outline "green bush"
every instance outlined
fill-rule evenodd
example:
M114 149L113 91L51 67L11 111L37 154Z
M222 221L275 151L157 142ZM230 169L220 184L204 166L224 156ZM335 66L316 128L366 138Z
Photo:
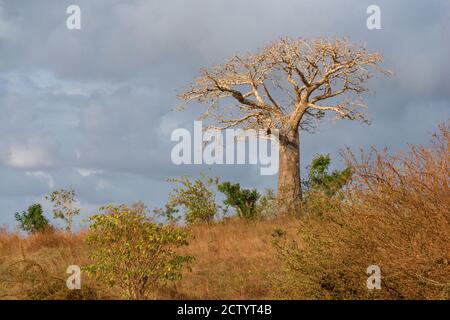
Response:
M29 233L33 233L43 231L50 228L49 222L43 214L42 206L39 204L34 204L29 206L27 210L20 213L19 212L15 213L15 218L19 224L20 229Z
M117 287L121 289L124 297L131 299L145 299L158 285L181 278L182 268L194 258L189 256L181 256L174 252L176 248L187 244L189 234L183 229L168 225L162 225L152 222L146 215L142 206L129 208L125 205L115 206L109 206L99 209L105 214L98 214L91 217L90 231L87 237L87 242L89 249L89 255L94 263L84 268L95 279L111 287Z
M257 202L260 196L256 189L241 189L240 184L232 184L229 182L225 182L218 185L218 190L223 193L226 197L224 204L228 206L231 206L236 209L236 211L239 217L248 219L252 219L256 218L257 214Z
M343 188L350 180L351 176L351 169L352 168L348 167L343 170L335 170L330 173L328 171L331 161L330 157L327 153L326 155L316 155L312 161L309 167L308 179L305 183L307 193L311 192L315 192L319 191L330 197L334 196L337 192Z
M204 222L212 222L217 212L217 206L215 202L215 194L212 187L218 183L218 178L215 179L204 176L200 177L202 178L192 181L186 177L168 180L178 184L169 195L169 200L164 211L169 220L174 220L174 214L178 213L178 208L181 207L185 209L185 219L187 223Z
M329 173L329 166L331 162L330 156L328 155L316 155L309 166L308 180L304 181L304 197L302 205L303 211L308 215L313 215L319 217L323 217L324 214L331 211L338 211L344 198L342 190L350 182L352 173L351 167L348 167L342 170L335 170Z

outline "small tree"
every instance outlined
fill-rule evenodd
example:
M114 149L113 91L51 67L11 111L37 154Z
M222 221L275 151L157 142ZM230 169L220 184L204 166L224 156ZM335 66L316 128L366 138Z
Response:
M351 167L348 167L343 170L335 170L330 173L328 171L331 160L329 154L321 155L319 154L314 157L309 168L308 180L305 184L308 191L321 191L330 197L334 195L344 186L348 183L351 177Z
M180 186L173 189L169 196L169 200L166 206L166 212L170 212L172 214L177 211L176 207L182 207L186 210L185 215L185 219L187 223L204 222L208 223L212 221L217 212L217 206L215 202L215 194L212 187L218 183L218 179L202 176L201 178L194 181L189 180L187 177L172 179L168 181L176 183Z
M218 190L226 195L226 199L224 200L224 204L234 207L239 217L243 218L252 219L256 217L257 212L256 208L257 202L260 196L256 189L241 189L239 184L232 184L229 182L225 182L218 185Z
M71 232L73 222L73 218L80 213L80 209L76 208L73 204L76 202L74 189L60 189L53 191L49 196L48 194L45 198L53 203L53 210L54 218L59 219L63 219L66 223L66 230Z
M29 233L33 233L43 231L50 228L49 222L43 214L43 212L41 204L34 204L29 206L27 210L20 213L19 212L15 213L15 219L18 221L20 229L24 231Z
M90 232L86 240L90 250L89 256L94 262L84 269L97 280L111 287L117 287L121 289L125 297L131 299L145 299L153 289L158 285L167 281L172 281L180 278L182 267L194 258L177 255L174 249L187 244L188 234L183 229L168 225L164 226L152 222L146 215L142 207L135 207L130 208L125 205L103 207L99 209L106 214L98 214L91 217Z

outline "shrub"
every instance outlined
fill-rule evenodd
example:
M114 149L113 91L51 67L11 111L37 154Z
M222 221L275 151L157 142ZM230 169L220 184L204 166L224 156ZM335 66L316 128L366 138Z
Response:
M335 170L330 173L328 172L331 159L328 154L322 155L319 154L314 157L309 168L308 179L305 183L307 193L319 191L330 197L334 195L339 191L350 181L351 175L351 167L348 167L343 170Z
M173 189L169 196L169 200L165 210L168 217L173 219L174 214L178 212L178 207L183 207L185 210L185 219L187 223L204 222L212 222L217 212L217 206L215 202L215 194L212 187L218 183L219 180L203 176L193 182L186 177L168 180L171 182L176 183L180 186Z
M239 184L232 184L229 182L225 182L218 185L218 190L224 194L225 194L226 198L224 201L225 205L234 207L239 217L248 219L252 219L256 218L257 213L256 206L258 200L260 196L256 189L241 189Z
M350 167L348 167L343 170L335 170L329 174L329 166L331 162L330 156L327 154L325 155L316 155L308 167L309 168L308 179L303 183L305 191L302 205L303 211L306 215L315 215L319 217L323 216L323 214L332 210L338 210L344 197L342 191L344 187L350 182L352 172Z
M19 228L24 231L29 233L33 233L43 231L50 228L49 222L43 214L42 206L39 204L34 204L29 206L27 210L20 213L19 212L15 213L15 218L19 224Z
M352 167L353 179L345 193L346 197L335 209L324 212L321 217L311 216L300 221L300 234L294 241L282 234L275 234L275 243L283 260L290 271L291 279L296 279L295 283L284 282L293 290L304 293L308 298L353 299L384 298L389 299L450 299L450 253L448 243L450 236L450 203L448 179L450 170L450 131L448 125L442 125L431 147L411 147L408 153L389 157L386 152L373 150L369 155L361 151L359 158L349 150L342 152L348 164ZM381 290L368 290L366 286L367 277L366 270L369 265L378 265L381 270Z
M161 284L181 278L181 272L186 263L190 262L193 258L189 256L180 256L175 252L175 248L187 245L188 234L182 229L167 225L163 226L152 222L146 215L142 207L134 207L130 208L124 205L118 206L109 206L101 208L104 214L98 214L91 217L90 231L87 237L87 242L93 263L85 268L89 275L108 286L120 288L126 298L135 299L142 299L148 297L152 290Z

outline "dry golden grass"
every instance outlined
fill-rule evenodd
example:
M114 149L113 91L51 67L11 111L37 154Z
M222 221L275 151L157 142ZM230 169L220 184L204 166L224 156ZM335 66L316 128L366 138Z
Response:
M98 297L90 281L86 282L85 290L77 291L71 291L65 288L65 283L68 276L65 272L69 265L82 265L87 263L86 248L83 240L85 236L84 232L74 234L57 231L50 231L34 234L24 237L3 231L0 234L0 298L5 299L70 299L93 298Z
M191 228L194 238L183 253L195 256L192 272L186 275L177 285L177 291L184 297L195 299L267 299L274 298L274 277L282 267L272 242L272 234L274 229L282 227L295 232L297 225L297 221L286 218L269 221L252 222L240 219L231 219L226 222L212 226L195 226Z

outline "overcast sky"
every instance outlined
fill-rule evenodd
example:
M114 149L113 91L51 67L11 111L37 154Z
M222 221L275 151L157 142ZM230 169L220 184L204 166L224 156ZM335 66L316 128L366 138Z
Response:
M366 98L372 125L368 126L346 121L337 123L323 122L316 133L302 136L302 163L307 164L315 153L331 153L336 167L343 166L336 153L342 147L388 146L393 152L403 148L409 143L427 143L437 124L450 117L450 2L446 0L411 1L255 0L182 0L160 1L138 0L74 0L70 1L54 0L0 0L0 225L14 226L14 212L25 209L34 202L44 203L47 217L51 214L43 196L55 188L73 186L78 194L84 218L92 213L99 205L107 203L130 203L141 199L151 207L161 206L165 203L170 186L165 179L185 174L196 175L201 171L259 189L276 186L276 176L260 176L257 166L174 166L170 160L170 151L174 144L169 138L173 129L183 127L190 129L200 110L196 107L178 113L172 110L179 102L176 97L202 67L221 62L230 55L254 50L282 36L310 38L320 36L345 36L383 54L385 66L396 73L392 78L374 78L369 85L373 93ZM382 30L368 30L366 26L366 8L372 4L380 5ZM66 9L71 3L81 7L81 30L67 30L66 25Z

